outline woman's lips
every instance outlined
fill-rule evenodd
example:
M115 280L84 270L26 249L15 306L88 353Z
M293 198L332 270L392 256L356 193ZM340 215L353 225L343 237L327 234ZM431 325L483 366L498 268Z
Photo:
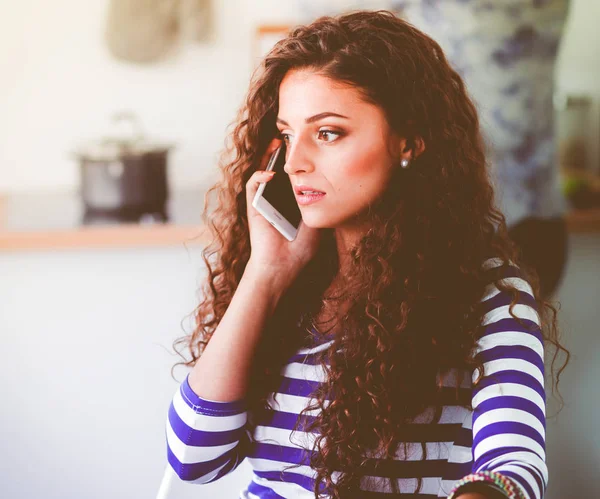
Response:
M296 194L296 198L299 205L307 205L312 204L319 201L320 200L326 195L325 193L322 193L318 194Z

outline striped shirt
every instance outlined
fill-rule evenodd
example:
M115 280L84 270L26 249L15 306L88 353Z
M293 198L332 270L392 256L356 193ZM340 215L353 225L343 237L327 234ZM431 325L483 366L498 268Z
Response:
M483 333L474 352L483 363L484 377L475 385L479 372L460 371L460 401L472 402L472 411L448 399L438 424L426 425L429 420L424 413L405 426L401 441L409 442L408 455L400 451L397 459L381 461L377 467L369 466L360 486L366 498L391 497L390 477L396 481L402 497L436 498L448 496L457 481L473 473L492 471L509 478L527 499L542 499L548 480L545 458L545 405L543 347L538 310L530 284L520 276L518 267L512 266L501 278L519 289L519 299L512 312L524 323L520 324L508 313L511 295L498 289L493 281L487 286L482 300L485 312ZM333 341L326 338L320 345L297 350L282 369L279 389L270 395L270 404L274 409L252 434L246 429L247 413L244 400L221 402L203 399L193 392L186 377L173 397L166 424L167 455L169 464L180 479L190 483L203 484L213 482L232 471L246 458L253 472L251 481L240 494L240 498L313 498L315 472L310 466L306 449L313 449L314 434L299 430L291 432L301 410L309 404L311 392L324 380L324 370L315 360L315 354L329 347ZM453 371L441 379L443 385L452 387L457 372ZM483 266L489 269L502 263L499 259L488 259ZM420 442L425 442L427 454L424 461ZM417 478L422 478L422 489L417 493ZM315 417L316 410L305 414ZM299 466L283 471L292 464Z

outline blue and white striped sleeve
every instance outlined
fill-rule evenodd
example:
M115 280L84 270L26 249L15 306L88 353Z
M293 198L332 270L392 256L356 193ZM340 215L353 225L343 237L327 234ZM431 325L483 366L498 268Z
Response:
M170 465L179 478L187 482L202 484L213 482L235 469L246 456L249 440L245 427L247 418L244 401L221 402L202 399L193 392L186 377L173 397L169 410L166 425L167 457Z
M483 364L484 376L475 384L479 374L477 368L473 374L473 463L472 474L485 473L505 479L528 499L542 499L548 483L548 472L545 460L545 428L544 351L538 308L530 284L520 277L505 278L520 291L518 300L512 311L524 324L519 323L509 312L512 297L511 293L499 291L494 282L488 286L482 303L485 313L483 325L484 331L476 347L476 359L480 359Z

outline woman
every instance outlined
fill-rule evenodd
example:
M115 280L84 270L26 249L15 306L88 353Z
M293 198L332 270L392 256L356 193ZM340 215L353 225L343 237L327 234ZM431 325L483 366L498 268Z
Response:
M167 423L168 461L181 480L209 484L230 472L247 458L254 476L240 497L390 497L389 493L467 499L503 497L543 498L548 479L545 458L544 341L563 351L557 339L556 310L540 298L537 275L520 262L500 211L495 206L476 111L461 81L436 42L390 12L360 11L336 17L323 17L297 28L270 51L255 77L231 138L235 155L223 167L223 180L209 191L219 193L219 204L209 217L206 200L204 218L216 236L203 255L208 271L205 297L196 310L197 326L194 333L175 342L189 349L193 368L174 396ZM324 192L317 202L300 206L303 221L295 241L289 242L250 206L259 184L272 178L265 171L267 159L283 140L287 146L285 172L292 184Z

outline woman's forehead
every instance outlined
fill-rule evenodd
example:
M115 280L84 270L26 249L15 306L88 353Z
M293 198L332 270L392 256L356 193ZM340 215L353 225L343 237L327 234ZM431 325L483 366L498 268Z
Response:
M349 85L340 83L320 74L304 70L288 72L281 83L279 91L279 118L288 121L288 119L299 119L303 120L319 113L330 112L352 119L352 109L362 115L370 108L374 106L363 99L360 92Z

